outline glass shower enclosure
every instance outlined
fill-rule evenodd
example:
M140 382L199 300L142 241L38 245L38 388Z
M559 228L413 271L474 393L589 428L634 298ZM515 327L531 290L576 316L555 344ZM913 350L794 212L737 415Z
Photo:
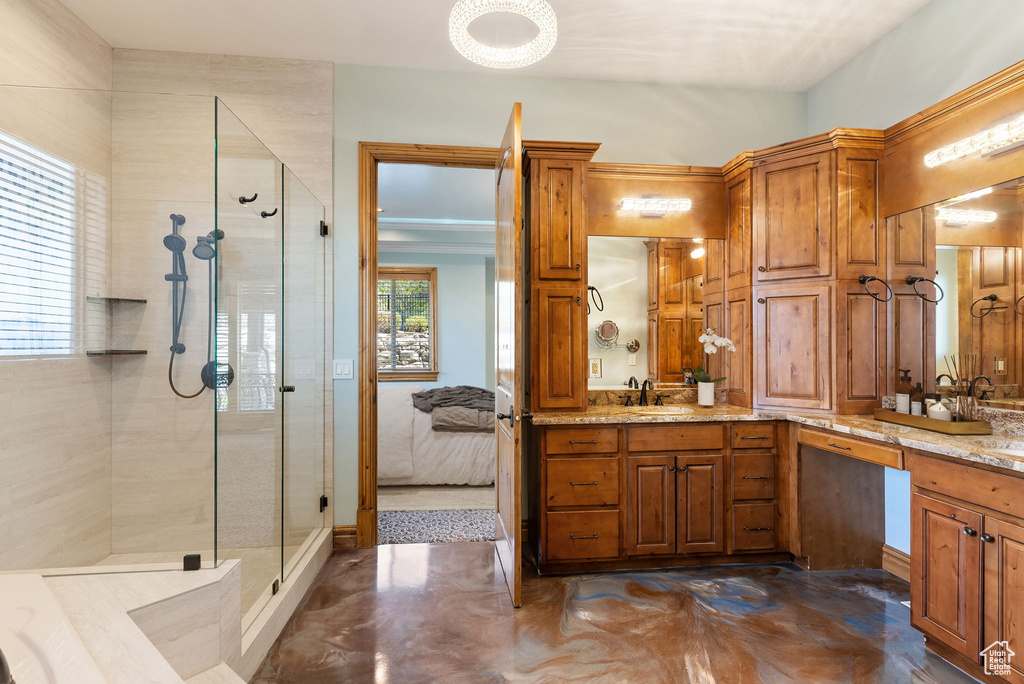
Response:
M326 208L222 101L212 97L0 86L0 473L0 572L93 567L116 571L181 568L184 555L199 554L205 568L233 559L241 560L243 630L295 572L304 553L331 526L324 500L329 493L330 348L331 264L329 241L320 234Z

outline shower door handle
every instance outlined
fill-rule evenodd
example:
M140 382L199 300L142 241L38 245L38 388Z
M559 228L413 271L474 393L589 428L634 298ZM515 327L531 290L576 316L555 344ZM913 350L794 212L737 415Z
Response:
M279 387L279 392L283 393L290 392L295 392L295 386L287 385Z

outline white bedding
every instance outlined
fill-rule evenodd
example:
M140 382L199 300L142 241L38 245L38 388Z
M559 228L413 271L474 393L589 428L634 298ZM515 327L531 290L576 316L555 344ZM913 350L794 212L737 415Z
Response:
M383 382L378 389L378 485L491 485L495 477L495 439L493 433L458 433L433 431L431 415L413 408L411 397L413 393L423 391L422 387L411 385L386 386Z

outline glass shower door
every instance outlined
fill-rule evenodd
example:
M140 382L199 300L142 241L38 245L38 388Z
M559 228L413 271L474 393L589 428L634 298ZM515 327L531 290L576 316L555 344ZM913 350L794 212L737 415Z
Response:
M218 374L215 415L217 491L217 560L241 559L243 631L248 627L276 591L282 576L282 463L283 419L281 368L283 359L282 262L283 183L281 162L218 99L217 106L217 157L216 188L218 241L216 291L216 355Z
M326 342L324 324L325 288L324 239L319 232L325 209L286 166L283 171L284 215L284 349L284 384L293 390L284 394L283 514L284 548L284 576L287 581L305 547L325 524L321 498L324 492L325 414L324 410Z

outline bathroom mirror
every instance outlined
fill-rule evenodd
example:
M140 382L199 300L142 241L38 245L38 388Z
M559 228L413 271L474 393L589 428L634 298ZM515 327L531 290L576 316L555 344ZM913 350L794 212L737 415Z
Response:
M704 329L703 288L704 248L701 240L600 236L589 236L588 242L588 348L590 375L588 382L591 389L624 389L631 377L640 381L650 377L660 386L685 384L690 370L702 364L701 346L696 340Z
M916 284L924 298L939 300L925 305L935 307L934 367L936 378L922 378L925 386L947 394L951 388L951 376L958 375L967 380L977 377L975 396L1002 408L1024 408L1020 387L1024 359L1022 355L1022 333L1024 326L1024 285L1022 281L1022 219L1021 204L1024 199L1024 179L1017 179L929 205L920 210L924 230L934 235L935 287L925 281ZM950 368L953 356L959 360L956 369ZM906 230L907 226L899 225L897 230Z

